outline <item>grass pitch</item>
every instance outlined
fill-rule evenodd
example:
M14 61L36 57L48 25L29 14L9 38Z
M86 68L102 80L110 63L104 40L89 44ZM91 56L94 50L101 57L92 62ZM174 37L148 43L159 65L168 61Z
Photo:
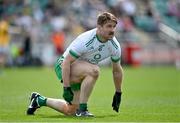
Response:
M100 76L98 80L91 96L88 103L89 109L95 116L94 118L84 118L68 117L64 115L46 107L41 108L37 111L35 116L26 116L26 110L29 103L28 99L29 95L32 91L36 91L45 96L55 98L62 98L62 85L58 81L55 75L53 68L21 68L5 69L0 76L0 122L155 122L153 121L160 122L180 122L180 71L179 71L172 67L150 67L134 68L124 67L124 73L123 90L122 101L120 109L120 113L114 112L111 107L112 99L114 92L114 87L112 79L111 68L102 68Z

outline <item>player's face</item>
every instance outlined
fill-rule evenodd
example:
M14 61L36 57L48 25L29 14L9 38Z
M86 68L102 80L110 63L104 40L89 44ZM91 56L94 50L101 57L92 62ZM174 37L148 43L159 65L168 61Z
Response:
M112 21L110 21L108 22L102 26L100 28L101 35L104 39L109 40L107 39L112 39L113 38L116 26L116 23Z

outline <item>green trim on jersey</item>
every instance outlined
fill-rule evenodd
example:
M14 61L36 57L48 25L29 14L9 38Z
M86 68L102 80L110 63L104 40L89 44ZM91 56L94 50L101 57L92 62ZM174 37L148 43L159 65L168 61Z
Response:
M112 40L110 40L113 45L117 50L118 48L117 44L114 44L116 43Z
M104 41L100 40L100 38L96 33L96 36L97 40L101 43L106 43L106 41ZM109 41L109 40L108 39L108 41Z
M111 59L113 62L117 62L120 61L120 58L118 57L115 58L111 57Z
M106 42L101 41L98 35L96 33L96 37L99 42L104 43Z
M69 50L69 52L71 55L72 56L77 59L78 57L79 59L79 55L75 52L73 50Z
M94 42L95 37L95 35L92 39L85 44L86 46L87 47Z

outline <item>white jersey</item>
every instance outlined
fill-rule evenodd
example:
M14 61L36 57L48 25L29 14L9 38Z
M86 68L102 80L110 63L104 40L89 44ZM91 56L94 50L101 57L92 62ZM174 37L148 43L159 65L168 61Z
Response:
M89 31L83 33L76 38L70 45L66 50L63 55L65 58L69 52L72 56L78 59L87 61L93 64L97 64L101 61L109 57L111 57L111 59L113 62L117 62L120 60L121 52L120 44L114 36L113 39L111 39L104 43L99 40L96 34L96 30L97 30L96 28Z

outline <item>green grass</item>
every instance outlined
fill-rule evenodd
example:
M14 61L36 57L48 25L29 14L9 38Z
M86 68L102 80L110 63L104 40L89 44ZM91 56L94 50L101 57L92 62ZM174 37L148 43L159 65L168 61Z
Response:
M123 93L121 106L120 113L114 112L111 107L112 98L114 93L114 87L112 79L111 68L101 68L101 74L98 80L91 96L88 103L89 109L95 116L95 118L82 118L68 117L51 109L44 107L38 110L35 116L26 116L26 111L28 103L28 96L32 91L36 91L48 97L58 98L62 98L62 85L58 81L52 68L21 68L5 69L0 76L0 121L3 122L70 122L126 122L126 121L133 122L151 122L155 121L160 122L180 122L180 71L179 71L172 67L151 67L133 68L125 67L124 70Z

